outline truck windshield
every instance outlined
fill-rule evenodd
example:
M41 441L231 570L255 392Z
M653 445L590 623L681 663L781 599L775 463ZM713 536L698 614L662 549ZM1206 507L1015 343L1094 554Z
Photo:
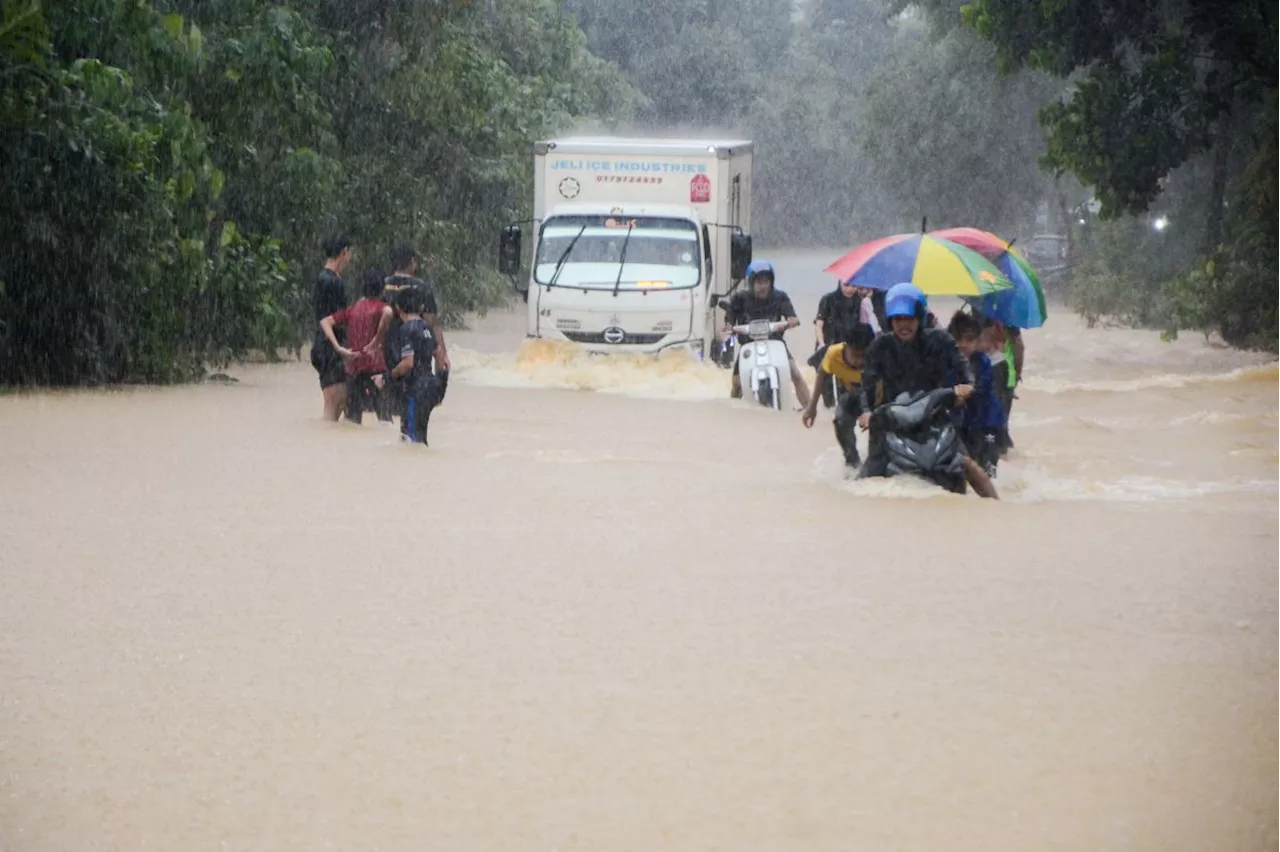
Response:
M701 268L698 233L693 222L674 218L565 216L548 219L541 233L535 267L535 280L542 285L551 282L558 261L574 239L578 237L556 282L557 286L613 290L617 281L624 242L627 248L618 289L691 288L700 284Z

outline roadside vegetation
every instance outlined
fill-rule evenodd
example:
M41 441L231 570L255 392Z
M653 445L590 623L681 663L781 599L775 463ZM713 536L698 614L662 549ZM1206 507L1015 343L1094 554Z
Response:
M451 318L500 305L510 292L494 270L497 232L528 209L532 139L569 130L703 132L749 135L759 146L755 237L770 244L844 246L885 233L969 223L1025 240L1038 232L1063 234L1069 245L1068 299L1090 320L1219 333L1232 346L1277 347L1277 92L1275 7L1245 2L1091 2L822 0L654 0L641 6L598 0L293 0L272 4L240 0L0 0L0 383L41 385L186 380L254 352L296 347L309 333L309 290L324 235L344 232L357 243L356 267L382 265L393 242L412 241L426 258Z

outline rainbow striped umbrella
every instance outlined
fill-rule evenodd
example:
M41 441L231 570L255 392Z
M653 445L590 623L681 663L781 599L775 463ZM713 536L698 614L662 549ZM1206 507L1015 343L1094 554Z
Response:
M891 236L865 243L829 265L825 271L854 286L885 290L900 282L912 282L927 295L981 296L1014 286L998 268L980 254L961 245L927 234L916 233Z
M1043 289L1038 277L1021 253L1016 250L1012 243L992 233L975 228L961 227L932 232L933 236L963 245L981 254L995 263L1014 284L1014 289L1023 290L1024 282L1033 290L1035 307L1025 304L1029 297L1024 294L1019 297L1019 316L1029 317L1027 324L1006 322L1021 327L1039 327L1048 316ZM994 318L1004 320L989 313Z

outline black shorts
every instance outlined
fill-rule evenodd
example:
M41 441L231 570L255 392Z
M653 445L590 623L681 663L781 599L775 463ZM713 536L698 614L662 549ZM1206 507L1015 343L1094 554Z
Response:
M390 393L377 388L373 381L373 374L363 373L347 377L347 417L351 422L361 424L363 412L370 411L375 413L380 421L391 422Z
M342 359L329 343L327 339L322 338L313 342L310 355L311 364L318 374L320 387L324 389L334 385L345 384L347 379Z

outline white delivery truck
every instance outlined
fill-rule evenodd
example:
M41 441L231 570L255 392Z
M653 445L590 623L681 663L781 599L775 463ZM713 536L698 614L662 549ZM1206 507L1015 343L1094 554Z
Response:
M531 263L523 268L520 224L507 226L500 241L500 271L510 276L527 303L527 337L572 342L594 352L654 352L681 345L708 357L716 348L718 302L739 284L751 259L750 214L753 144L749 141L575 137L537 142L534 147L535 173Z

